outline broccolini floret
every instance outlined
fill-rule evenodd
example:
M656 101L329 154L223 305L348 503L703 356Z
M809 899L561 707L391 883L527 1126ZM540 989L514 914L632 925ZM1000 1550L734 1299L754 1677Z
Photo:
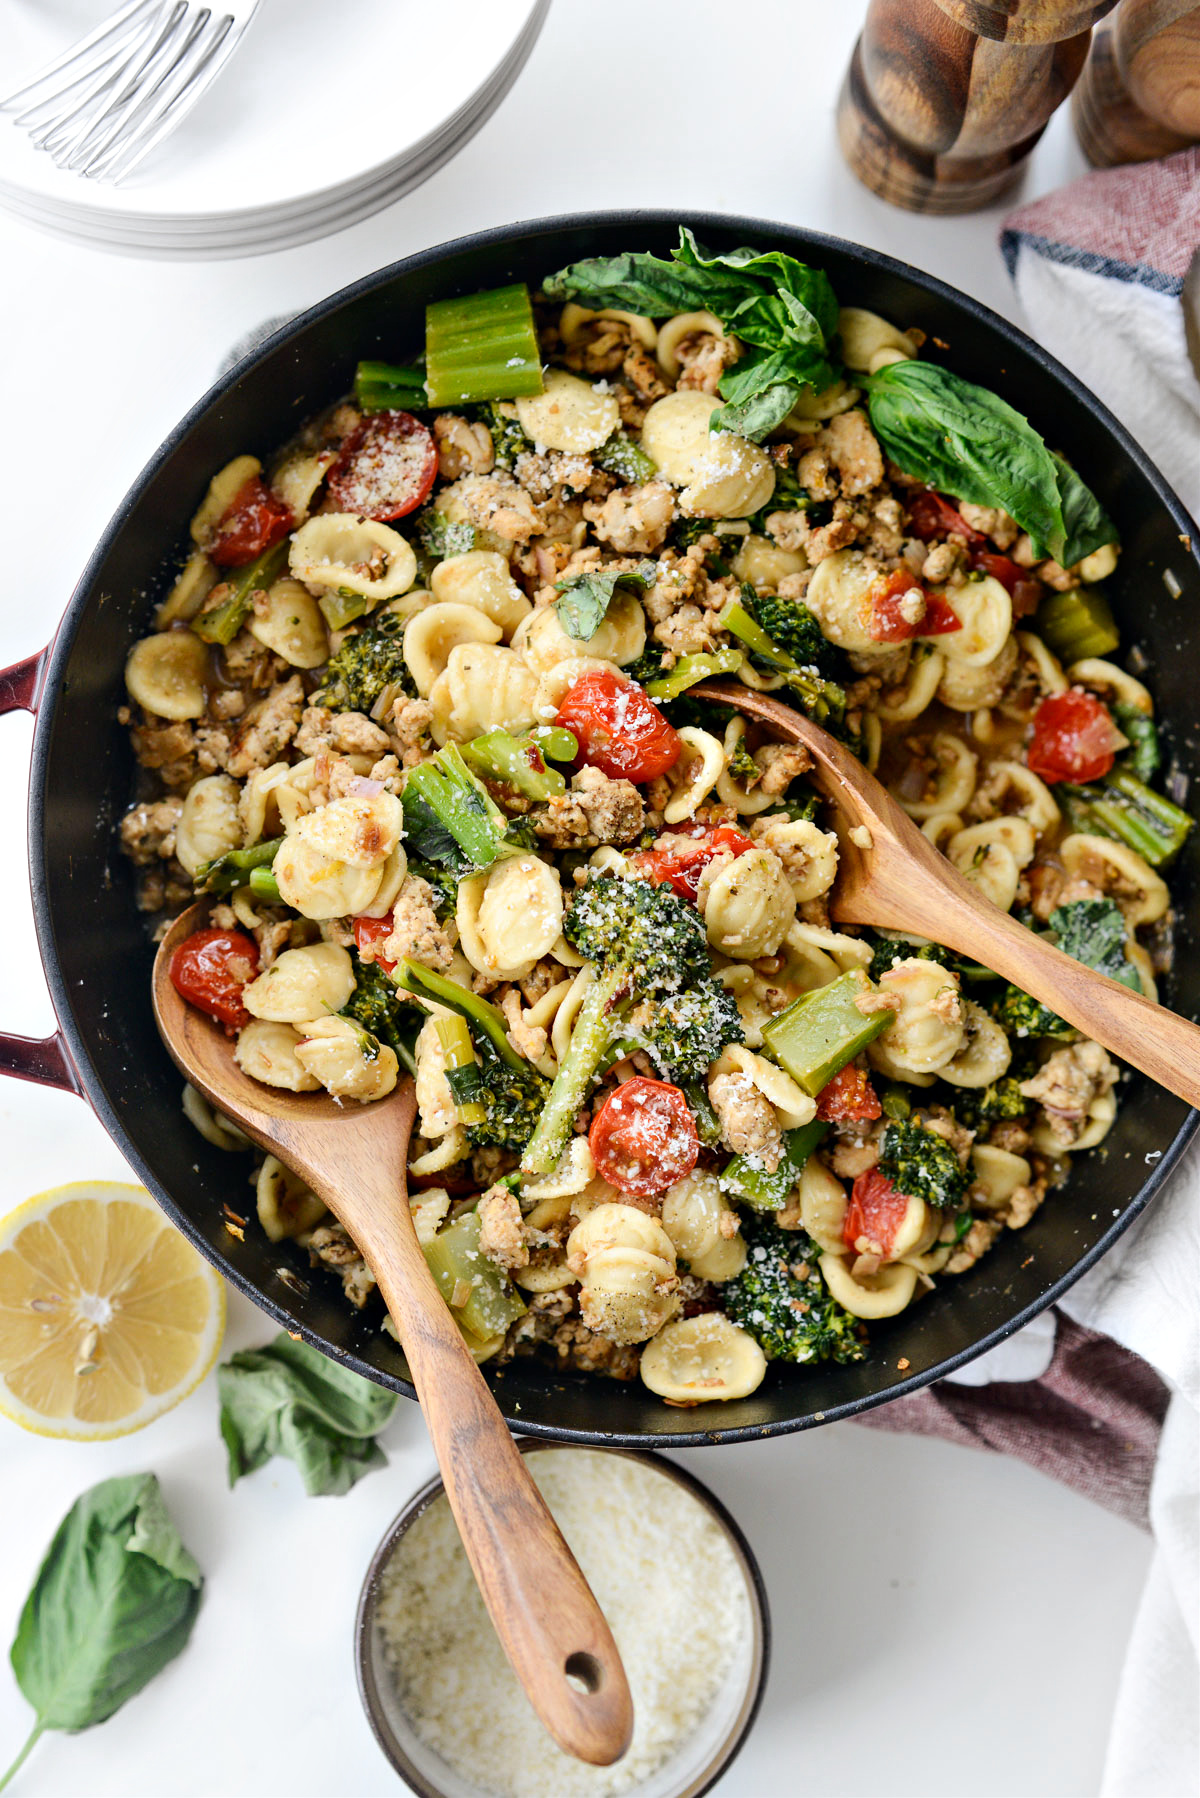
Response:
M955 1210L963 1204L968 1184L968 1177L954 1148L944 1137L915 1119L891 1121L884 1130L878 1169L902 1195L920 1199L937 1208Z
M876 939L868 973L872 981L876 981L899 961L913 959L929 960L946 967L953 966L955 959L952 952L933 942L919 943L882 937Z
M666 886L596 874L573 898L563 925L568 942L593 965L593 978L584 994L568 1048L521 1166L528 1173L546 1173L555 1165L594 1077L615 1045L632 1034L662 1066L669 1052L681 1058L680 1077L699 1078L701 1055L713 1060L728 1041L742 1041L743 1032L736 1006L729 1006L715 980L704 925L695 909ZM672 1038L681 1023L684 1033L677 1045Z
M1081 963L1112 978L1140 993L1141 979L1125 952L1130 933L1119 907L1110 899L1072 901L1055 909L1049 917L1049 936L1055 945ZM1047 1036L1069 1041L1077 1035L1074 1029L1047 1006L1010 983L995 1008L996 1019L1007 1032L1018 1037Z
M355 950L351 952L356 988L340 1014L359 1024L374 1037L392 1048L404 1066L415 1072L413 1045L423 1022L424 1014L401 994L377 962L363 961Z
M503 1014L487 1000L417 962L407 959L398 962L393 979L402 990L455 1012L467 1022L478 1061L478 1077L454 1094L482 1107L484 1115L464 1124L468 1138L478 1146L497 1146L518 1152L526 1145L536 1125L550 1087L550 1081L511 1047Z
M802 602L767 593L759 593L747 607L775 646L785 651L802 667L815 667L829 679L840 679L846 662L840 650L825 637L815 616Z
M763 673L779 676L791 697L817 722L831 729L839 727L845 712L846 700L844 688L822 671L837 650L827 643L820 664L810 659L804 663L771 637L756 614L763 600L750 585L743 584L741 599L730 599L718 615L717 623L749 649L751 663ZM791 620L798 641L808 645L808 635L802 619ZM794 602L775 601L777 606L795 605L798 614L807 610Z
M741 1273L721 1286L721 1302L732 1320L757 1340L768 1358L803 1363L832 1360L841 1364L863 1360L867 1352L861 1326L831 1295L819 1271L819 1250L803 1230L782 1230L768 1213L743 1217L743 1228L748 1244L747 1258Z
M983 1089L954 1089L946 1101L952 1108L957 1121L968 1128L974 1129L996 1122L1012 1120L1025 1116L1031 1110L1031 1101L1020 1092L1020 1080L1012 1074L1007 1074Z
M394 613L385 613L373 622L348 635L328 663L322 685L313 695L311 703L335 711L354 711L368 714L387 686L393 685L410 697L416 696L416 688L403 656L404 619Z

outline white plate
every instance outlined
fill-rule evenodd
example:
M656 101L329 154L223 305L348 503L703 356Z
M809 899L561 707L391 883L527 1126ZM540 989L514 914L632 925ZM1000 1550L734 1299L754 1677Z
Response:
M352 222L408 190L452 154L504 96L536 40L550 0L338 0L263 0L245 43L174 135L120 188L103 187L57 169L6 116L0 118L0 202L32 222L84 241L153 254L219 254L225 245L236 254L301 241ZM111 9L108 0L0 0L0 39L16 48L4 58L4 85L16 83Z

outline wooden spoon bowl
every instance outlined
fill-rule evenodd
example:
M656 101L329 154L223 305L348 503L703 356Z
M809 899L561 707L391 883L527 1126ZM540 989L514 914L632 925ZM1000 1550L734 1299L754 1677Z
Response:
M779 739L805 746L815 759L809 778L830 804L839 841L839 871L830 897L830 915L836 922L890 929L930 939L982 964L1053 1009L1070 1024L1193 1106L1200 1104L1200 1028L1105 975L1084 966L995 907L941 855L876 778L844 746L802 714L775 699L732 682L704 682L689 690L696 697L729 705L766 726Z
M407 1196L407 1159L416 1106L414 1082L406 1078L385 1101L341 1104L326 1094L300 1095L264 1086L242 1072L221 1026L181 998L168 976L173 950L206 920L203 902L177 918L157 951L153 979L153 1008L164 1043L184 1076L214 1107L299 1175L350 1233L375 1275L398 1334L434 1445L449 1501L484 1601L509 1659L537 1715L562 1749L588 1762L610 1765L626 1750L633 1730L632 1700L618 1651L602 1612L530 1475L483 1377L433 1279L413 1227Z

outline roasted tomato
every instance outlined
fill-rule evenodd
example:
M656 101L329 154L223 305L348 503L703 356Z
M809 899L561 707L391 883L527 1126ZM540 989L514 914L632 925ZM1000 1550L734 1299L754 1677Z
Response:
M698 1158L699 1144L692 1114L682 1091L676 1085L644 1077L635 1077L614 1089L592 1123L588 1141L598 1174L621 1191L642 1198L662 1193L693 1170Z
M230 1036L250 1022L250 1015L242 1000L243 989L256 976L259 966L258 948L252 938L242 932L206 927L186 938L174 951L169 970L171 981L182 997L220 1022Z
M345 440L328 476L327 491L338 510L385 523L410 513L428 497L436 477L439 456L431 432L407 411L381 411L363 418Z
M897 1190L887 1178L875 1168L860 1175L854 1182L843 1225L843 1240L848 1250L853 1251L860 1238L867 1238L885 1258L889 1253L908 1209L909 1199Z
M939 540L952 535L965 539L969 547L983 549L987 539L968 524L951 500L929 488L916 491L908 503L911 529L914 535L924 541Z
M1066 781L1076 783L1099 779L1111 769L1115 758L1115 730L1108 710L1096 697L1076 688L1044 698L1033 715L1033 736L1026 756L1029 769L1049 784Z
M381 947L395 928L391 911L385 917L377 918L360 915L353 918L353 929L356 949L361 959L366 962L374 961L386 973L392 973L397 963L381 954Z
M252 562L287 535L294 523L292 511L255 475L242 486L217 526L217 534L208 552L213 562L223 567L240 567Z
M656 884L669 883L681 897L694 902L704 868L722 850L728 849L735 856L755 847L752 839L734 827L722 824L711 830L702 826L682 829L695 840L669 850L652 850L629 856L631 865Z
M1013 604L1013 616L1018 619L1032 615L1038 609L1043 591L1041 582L1032 577L1029 572L1006 555L980 549L972 555L972 567L998 580L1010 594Z
M877 1119L882 1115L880 1102L869 1076L865 1070L851 1063L846 1066L825 1085L817 1097L817 1118L828 1121L865 1121Z
M635 681L601 670L584 674L567 689L554 723L574 734L580 746L579 762L596 768L612 778L624 778L634 782L647 782L666 772L678 759L683 746L679 735Z
M879 643L898 643L915 638L946 634L961 629L961 622L947 601L939 595L926 590L918 580L905 570L897 570L880 576L873 582L866 601L868 634ZM915 591L920 594L924 602L924 611L918 619L905 616L905 596Z

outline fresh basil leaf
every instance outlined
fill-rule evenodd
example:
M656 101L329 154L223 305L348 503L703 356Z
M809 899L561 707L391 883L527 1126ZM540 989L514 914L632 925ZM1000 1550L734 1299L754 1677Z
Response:
M394 1411L396 1397L282 1332L272 1343L259 1350L237 1352L217 1370L221 1433L228 1452L230 1485L279 1454L295 1461L309 1496L342 1494L373 1469L386 1465L386 1458L374 1438Z
M1064 542L1060 552L1054 552L1063 567L1070 567L1104 545L1117 541L1118 532L1103 506L1070 465L1060 455L1050 452L1056 470L1060 505L1064 523Z
M544 283L551 298L574 298L594 307L615 307L653 318L701 308L713 312L725 330L750 348L720 382L719 391L728 404L713 415L712 427L761 438L783 421L803 385L822 389L835 380L836 370L829 347L838 327L838 304L827 276L782 252L761 253L748 247L712 256L699 247L690 231L681 229L680 243L669 260L638 253L586 260L559 271Z
M633 587L644 591L655 583L658 571L654 562L644 561L635 569L619 571L595 570L574 575L555 583L559 598L553 602L559 621L567 635L578 641L590 640L603 623L617 586Z
M19 1620L10 1658L20 1688L37 1713L37 1724L18 1762L46 1729L81 1730L103 1722L166 1666L187 1644L200 1603L203 1580L198 1566L181 1541L167 1511L154 1474L109 1478L83 1493L60 1524L40 1568Z
M1040 436L1022 415L996 395L932 363L908 360L891 364L867 379L870 422L888 456L905 472L919 476L932 486L974 504L1004 508L1032 538L1037 555L1056 554L1063 547L1065 534L1055 461Z
M457 840L424 799L414 791L407 791L403 800L404 832L405 848L414 859L439 866L449 871L456 879L476 871L473 863L464 853Z

